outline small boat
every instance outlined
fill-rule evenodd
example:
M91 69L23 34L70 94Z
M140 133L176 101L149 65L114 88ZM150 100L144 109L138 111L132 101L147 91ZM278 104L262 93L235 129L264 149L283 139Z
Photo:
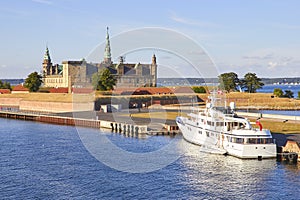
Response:
M230 106L221 106L216 102L221 100L214 95L210 96L205 108L203 109L195 109L185 117L183 116L179 116L175 119L177 124L182 133L184 139L191 143L201 146L203 151L211 153L224 154L232 155L233 156L244 159L253 159L276 158L277 152L275 141L272 137L270 130L264 129L259 121L255 122L260 128L254 128L248 119L238 116L235 112L235 103L231 101Z

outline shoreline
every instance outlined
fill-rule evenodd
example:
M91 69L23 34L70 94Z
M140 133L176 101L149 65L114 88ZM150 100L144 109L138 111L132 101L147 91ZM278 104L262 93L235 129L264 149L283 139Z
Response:
M110 96L105 96L90 94L82 94L78 95L74 94L60 94L50 93L48 94L33 93L19 94L0 95L0 110L14 110L18 112L27 112L58 116L64 116L65 113L71 113L68 117L73 117L72 113L81 112L82 113L86 111L101 113L95 110L99 109L100 105L115 104L120 104L123 109L128 109L130 113L135 112L134 109L128 108L129 104L135 103L145 104L146 107L140 108L144 112L149 112L151 108L156 109L151 111L151 113L156 112L179 112L178 110L189 112L191 104L188 98L186 103L179 105L176 99L179 97L186 98L196 94L191 94L169 95L165 94L157 95L132 95ZM245 116L249 115L255 118L263 118L266 128L270 129L272 132L285 133L300 133L300 124L296 123L294 124L290 122L294 121L296 122L300 121L300 116L293 116L278 114L263 114L259 112L253 113L251 111L267 110L290 111L296 111L300 110L300 100L295 99L279 98L275 97L271 94L265 93L256 93L248 94L236 92L225 94L224 96L227 102L235 102L237 110L247 110L243 113ZM201 105L208 99L208 94L197 94L198 100L198 104ZM140 125L148 124L147 120L139 118L139 115L133 114L137 116L136 119ZM175 117L173 116L167 123L166 125L175 125ZM129 122L133 119L127 117L126 119L120 119L124 122ZM114 123L117 121L110 117L109 122ZM148 114L148 118L154 118ZM287 123L283 122L288 119ZM127 105L121 105L125 103Z
M115 132L124 133L138 134L159 135L173 135L178 133L178 130L174 128L169 129L174 126L170 120L167 120L167 123L160 127L163 129L159 129L146 125L149 120L142 118L135 118L135 121L133 123L129 121L127 117L118 117L118 121L114 120L114 116L110 113L105 115L96 115L91 117L91 112L81 112L58 114L60 113L52 114L29 113L23 112L0 111L0 118L5 118L9 119L30 121L37 122L52 124L74 126L78 126L98 129L103 128L108 129Z
M115 120L113 113L99 113L95 115L95 119L87 118L83 118L86 116L91 117L90 113L83 112L75 113L68 113L73 115L71 117L65 116L53 115L30 114L22 113L4 112L0 110L0 118L8 118L18 120L24 120L43 123L74 126L91 128L95 128L99 130L103 128L112 133L124 134L124 135L132 137L143 138L147 136L157 136L159 135L172 137L178 134L182 134L178 127L174 120L168 120L163 124L162 125L159 119L155 125L155 121L152 117L148 118L137 117L130 112L128 116L123 116L123 120L121 119ZM300 143L300 132L297 127L297 133L293 132L284 133L271 131L271 133L277 147L277 153L281 153L282 149L285 147L288 141L295 141ZM128 119L134 120L134 122L139 121L140 125L133 123L129 123ZM264 124L266 118L262 118L261 120ZM149 119L152 125L152 128L149 127ZM299 121L297 126L300 127L300 123ZM272 126L274 125L274 122L271 122ZM277 119L270 119L274 121ZM167 121L170 123L168 126ZM137 114L140 114L139 110ZM100 120L98 114L100 114ZM174 122L176 125L172 125Z
M300 111L300 107L294 108L276 108L270 107L272 108L266 107L237 107L237 110L242 110L257 111L263 110L278 111Z

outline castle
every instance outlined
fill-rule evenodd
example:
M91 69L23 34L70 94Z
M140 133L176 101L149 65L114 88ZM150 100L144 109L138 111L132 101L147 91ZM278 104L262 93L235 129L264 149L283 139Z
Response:
M156 57L157 56L153 55L151 64L131 63L124 63L123 57L120 57L118 63L113 63L111 57L111 50L108 29L107 27L106 38L106 42L103 61L99 63L87 63L85 59L78 61L63 61L61 65L57 64L53 65L51 59L48 47L47 46L43 61L43 79L44 87L57 88L66 88L87 87L91 85L92 74L96 73L102 69L106 68L110 70L111 74L115 76L117 80L116 88L148 87L156 87L157 83L157 68Z

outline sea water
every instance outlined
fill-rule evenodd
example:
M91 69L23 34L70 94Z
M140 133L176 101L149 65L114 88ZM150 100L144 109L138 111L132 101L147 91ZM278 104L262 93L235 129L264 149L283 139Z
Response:
M278 162L274 159L262 160L242 160L231 156L215 155L201 152L198 146L185 142L181 137L157 136L139 137L100 131L96 129L79 128L68 126L61 126L17 120L5 119L0 119L0 170L0 199L7 199L299 199L300 177L299 165L286 164ZM144 173L132 173L117 170L98 160L93 156L82 141L77 130L92 134L99 134L106 137L110 142L119 148L137 154L158 151L175 140L181 144L178 150L178 158L164 167L156 170Z
M298 96L298 92L300 92L300 85L264 85L262 88L257 90L257 92L264 93L273 93L275 88L283 89L281 90L284 92L286 91L284 90L289 90L293 92L294 96L294 98L297 98Z

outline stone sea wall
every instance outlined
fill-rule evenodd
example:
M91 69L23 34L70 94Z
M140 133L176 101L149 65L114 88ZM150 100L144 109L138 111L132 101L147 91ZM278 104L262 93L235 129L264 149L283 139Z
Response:
M94 102L81 103L59 102L51 102L31 101L20 101L20 104L19 109L21 110L47 112L55 113L66 112L73 112L84 111L93 110L94 108Z
M20 104L20 100L21 102L22 98L0 98L0 106L4 106L9 107L9 106L14 107L18 107Z
M36 101L32 101L22 100L22 98L0 98L0 107L18 107L19 109L20 110L29 111L48 112L53 113L68 112L72 112L85 111L94 110L94 102L81 102L77 103L69 102L50 102Z

